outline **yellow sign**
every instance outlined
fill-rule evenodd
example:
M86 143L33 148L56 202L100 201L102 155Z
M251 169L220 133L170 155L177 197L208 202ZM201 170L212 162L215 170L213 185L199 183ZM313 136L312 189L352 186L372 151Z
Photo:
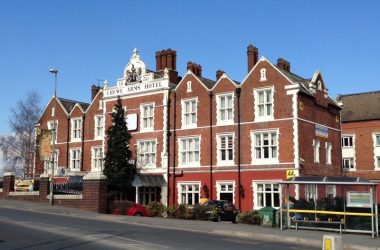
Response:
M331 239L327 238L325 238L324 245L323 249L326 250L332 250L332 244Z
M15 180L14 189L16 191L33 191L33 187L34 181L33 179L29 180Z
M294 178L295 177L295 173L294 170L286 170L286 179Z
M39 150L40 160L43 161L49 161L52 153L52 149L51 145L52 139L52 131L50 130L41 130L40 138L39 143Z

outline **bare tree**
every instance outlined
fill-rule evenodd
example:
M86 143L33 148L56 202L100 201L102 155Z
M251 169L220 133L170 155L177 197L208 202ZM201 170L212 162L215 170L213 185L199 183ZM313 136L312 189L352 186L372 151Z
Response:
M32 177L32 172L34 149L35 151L34 145L35 133L34 135L35 126L41 112L41 108L39 104L40 98L36 92L30 91L27 95L25 100L18 101L16 107L11 108L11 115L9 119L9 124L12 134L0 137L0 149L2 150L5 163L4 170L14 172L16 176L23 178Z

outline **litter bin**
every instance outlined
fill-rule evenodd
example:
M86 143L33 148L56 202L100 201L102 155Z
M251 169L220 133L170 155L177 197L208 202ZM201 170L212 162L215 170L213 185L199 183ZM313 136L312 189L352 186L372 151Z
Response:
M262 225L270 226L274 227L276 224L276 214L277 210L275 208L271 207L265 207L261 209L260 208L259 213L262 223Z

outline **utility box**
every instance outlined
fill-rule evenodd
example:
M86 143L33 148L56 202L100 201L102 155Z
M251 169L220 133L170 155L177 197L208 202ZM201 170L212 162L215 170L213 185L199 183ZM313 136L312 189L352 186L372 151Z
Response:
M271 207L265 207L259 210L259 214L261 219L262 225L270 226L274 227L276 224L276 214L277 210L275 208Z
M342 238L341 236L335 235L324 235L323 238L323 243L322 250L341 250L343 249Z

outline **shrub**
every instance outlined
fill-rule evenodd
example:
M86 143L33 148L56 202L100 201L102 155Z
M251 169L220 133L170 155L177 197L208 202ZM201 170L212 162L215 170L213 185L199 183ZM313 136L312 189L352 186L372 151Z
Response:
M251 210L253 211L243 212L239 213L238 218L239 223L246 224L260 225L261 224L261 220L259 214L259 212L257 211Z
M196 220L209 220L210 216L210 207L202 205L196 204L198 205L194 205L193 209L192 209L194 216Z
M165 210L165 206L162 203L158 202L150 202L148 205L148 212L149 216L154 217L162 217Z
M169 207L165 207L164 212L167 215L163 217L170 218L175 218L176 216L176 214L177 210L175 206L167 206Z
M209 220L212 221L217 221L220 213L221 211L222 210L218 207L216 206L212 206L208 209L210 209L210 213Z
M175 218L180 219L184 219L185 217L186 205L182 204L181 203L178 207L178 209L177 209L175 214Z
M196 218L195 217L194 212L192 208L188 206L186 206L185 209L184 218L188 220L192 220Z

